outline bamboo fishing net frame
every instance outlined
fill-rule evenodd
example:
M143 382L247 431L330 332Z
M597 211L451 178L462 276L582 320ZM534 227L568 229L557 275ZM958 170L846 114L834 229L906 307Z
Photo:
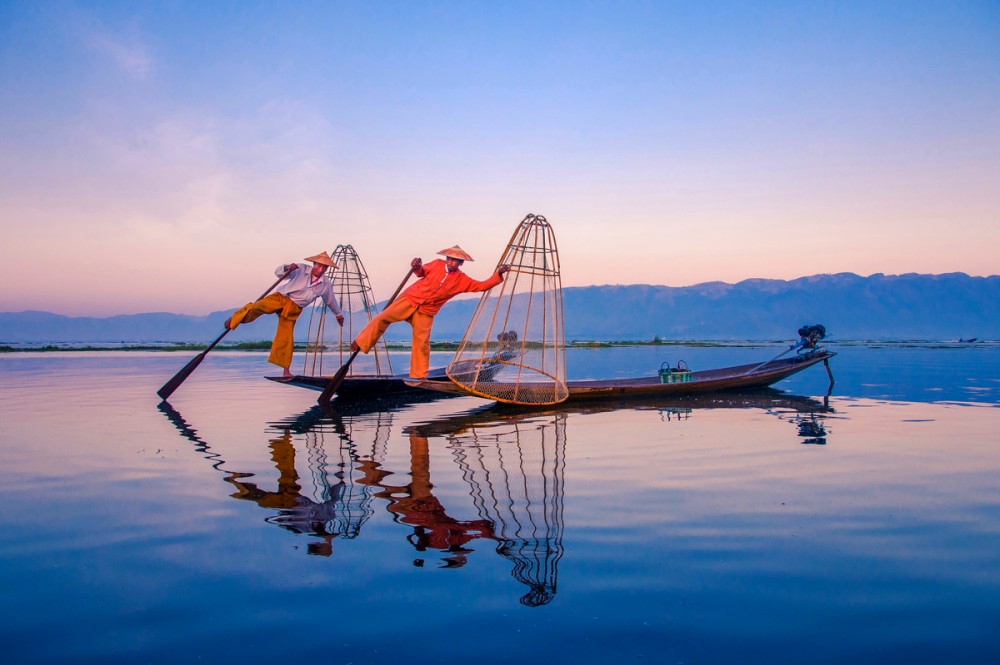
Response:
M500 402L524 405L547 405L562 402L569 396L566 381L563 304L558 249L551 226L543 216L528 214L514 232L498 265L507 265L511 267L502 285L484 293L476 308L453 360L446 369L448 378L471 394Z
M327 274L333 285L335 295L345 317L344 326L339 326L334 319L335 339L327 340L327 319L331 312L320 300L312 307L310 315L309 335L303 362L303 376L324 376L324 365L335 371L344 365L350 355L350 343L378 312L368 275L360 258L352 245L337 245L331 257L338 268L330 268ZM393 374L389 353L385 342L382 338L364 359L351 364L348 376L389 376ZM331 362L327 364L325 356L331 350Z

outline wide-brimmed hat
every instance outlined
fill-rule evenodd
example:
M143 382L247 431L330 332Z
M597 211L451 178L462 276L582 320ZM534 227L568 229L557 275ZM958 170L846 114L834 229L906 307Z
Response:
M337 265L328 254L325 250L319 254L304 259L304 260L328 266L333 268L337 268Z
M441 250L437 254L452 258L458 259L464 261L473 261L474 259L457 245Z

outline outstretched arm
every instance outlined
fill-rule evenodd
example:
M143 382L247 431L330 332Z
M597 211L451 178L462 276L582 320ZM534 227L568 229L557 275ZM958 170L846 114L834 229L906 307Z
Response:
M503 276L511 270L505 263L497 268L491 277L483 281L471 280L466 292L480 292L488 290L503 282Z
M299 268L299 264L295 263L289 264L282 264L277 267L274 272L275 276L280 277L286 277Z

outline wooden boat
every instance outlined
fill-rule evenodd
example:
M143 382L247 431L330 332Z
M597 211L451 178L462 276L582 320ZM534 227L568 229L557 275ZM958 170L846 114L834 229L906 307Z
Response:
M567 401L610 398L680 396L723 391L744 390L768 387L813 365L824 363L832 383L833 379L828 362L836 353L819 348L785 359L777 359L766 362L691 372L688 380L663 383L658 375L638 378L568 381L569 396ZM372 376L347 377L338 390L337 400L368 399L381 396L398 396L406 393L414 401L451 396L469 396L468 392L447 377L443 367L432 371L425 380L415 381L404 375L382 377ZM330 377L297 376L290 380L281 382L322 392Z
M591 399L690 395L722 391L764 388L821 362L825 364L832 383L833 379L828 362L835 353L819 348L790 358L709 370L692 371L688 380L664 383L659 376L620 379L567 381L569 391L568 402ZM403 381L406 385L421 389L457 395L468 395L467 390L446 378L428 378L421 381Z
M381 396L424 395L429 399L439 399L448 395L437 392L428 392L409 385L411 380L407 373L388 376L367 375L347 376L342 382L336 393L338 400L368 399ZM330 381L331 376L306 376L298 375L288 380L281 377L266 377L270 380L322 392ZM450 382L445 373L445 368L438 368L430 371L427 380Z

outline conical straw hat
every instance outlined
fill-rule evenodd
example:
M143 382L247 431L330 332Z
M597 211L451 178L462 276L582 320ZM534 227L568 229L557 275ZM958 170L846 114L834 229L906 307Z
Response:
M452 258L458 259L464 261L473 261L474 259L457 245L441 250L437 254Z
M325 250L319 254L304 259L304 260L328 266L333 268L337 268L337 265Z

